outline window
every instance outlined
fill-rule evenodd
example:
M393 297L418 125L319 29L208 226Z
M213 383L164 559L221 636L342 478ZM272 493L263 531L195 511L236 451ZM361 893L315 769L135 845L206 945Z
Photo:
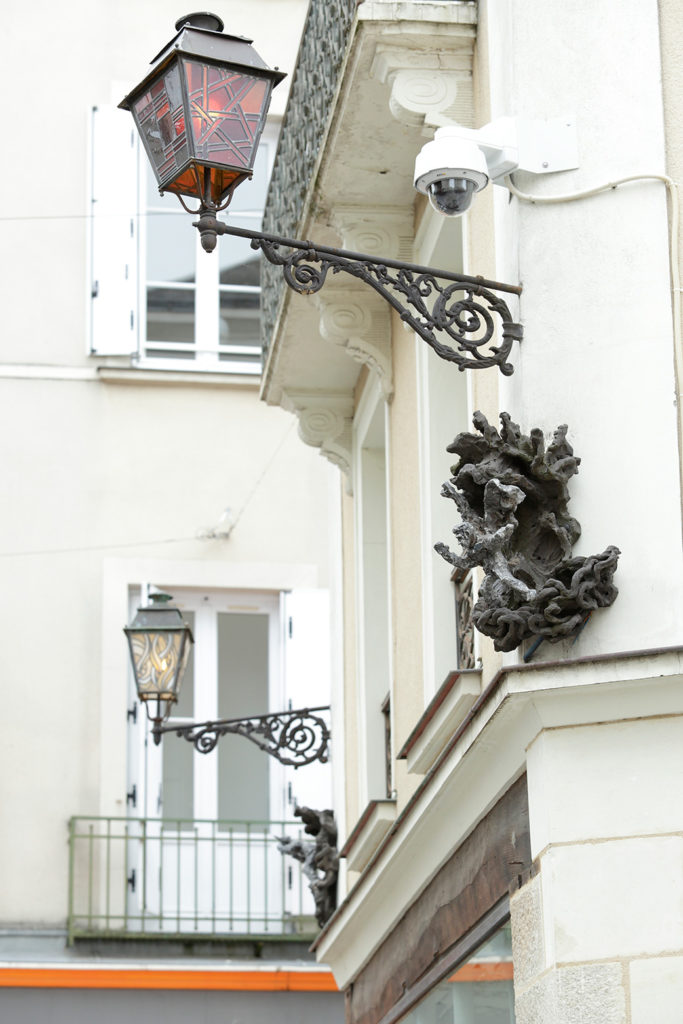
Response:
M508 922L480 947L446 979L437 985L402 1019L401 1024L515 1024L514 1008L513 970L510 926Z
M285 593L251 590L208 590L167 588L196 638L180 694L168 724L246 717L297 708L329 704L329 640L328 603L326 591L306 590ZM302 777L241 736L225 735L210 754L199 754L189 742L167 733L159 746L152 743L144 710L139 707L134 721L130 718L128 790L136 789L136 805L128 811L135 816L180 820L189 824L196 820L268 821L291 817L296 796L305 783L305 802L324 801L312 806L329 806L330 767L316 762L302 770ZM139 603L139 589L131 592L130 616ZM130 672L131 704L136 700Z
M260 257L247 240L223 235L212 255L203 252L192 219L173 195L159 195L153 173L126 112L98 107L92 114L91 232L90 291L91 297L90 354L130 356L131 365L150 369L207 371L258 375L260 371ZM253 179L238 187L226 215L234 226L259 230L275 146L275 129L267 125L257 156Z
M209 754L199 754L190 743L168 732L157 747L153 742L146 714L137 701L132 670L126 660L128 680L128 748L126 818L105 819L109 824L96 827L88 848L92 870L104 872L112 898L104 914L117 916L125 934L255 934L309 934L313 928L313 902L302 875L293 865L291 873L277 847L277 836L301 834L300 824L292 821L296 802L319 808L330 807L331 766L316 762L299 771L281 764L243 736L225 735ZM250 716L283 710L329 704L329 604L326 590L307 588L292 591L203 587L195 575L192 587L169 582L167 575L158 575L154 583L170 594L193 630L196 641L178 702L169 724ZM148 592L148 585L127 585L129 619ZM174 576L180 568L167 562L164 571Z

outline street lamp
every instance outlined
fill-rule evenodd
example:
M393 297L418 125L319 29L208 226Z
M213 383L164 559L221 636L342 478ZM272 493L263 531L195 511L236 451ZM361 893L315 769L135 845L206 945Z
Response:
M132 623L124 628L128 641L138 698L144 705L153 727L154 741L158 744L160 740L159 728L168 717L173 704L177 702L180 688L189 658L191 647L194 642L190 627L183 620L179 609L169 604L171 596L164 593L151 594L151 605L138 608Z
M217 210L228 204L236 186L252 176L255 156L269 106L272 89L285 77L284 73L268 68L245 37L222 34L223 21L213 14L197 12L176 21L177 34L152 61L152 70L121 102L120 107L131 111L156 176L160 191L196 198Z
M285 283L299 294L312 295L322 288L329 273L343 272L369 285L399 313L403 321L444 360L455 363L462 370L496 366L507 376L515 370L508 360L514 340L522 340L523 331L498 293L521 295L522 287L385 258L343 250L310 242L233 227L217 219L216 213L228 206L237 185L250 178L273 87L286 76L265 64L246 38L222 34L223 21L206 11L185 16L176 23L177 34L152 61L152 69L119 105L131 111L156 175L160 192L174 192L186 210L199 216L195 223L205 251L214 251L219 234L246 238L274 265L282 267ZM197 210L190 211L182 197L198 200Z
M329 728L319 713L329 711L329 706L297 709L232 719L211 720L197 723L165 725L173 706L177 701L194 639L190 628L184 621L179 609L169 604L172 599L169 594L157 592L150 595L151 605L138 608L132 623L124 628L128 641L138 698L144 705L151 723L154 743L158 746L164 733L172 732L192 743L199 753L210 753L222 736L229 734L241 735L284 764L296 768L318 761L327 763L330 734Z

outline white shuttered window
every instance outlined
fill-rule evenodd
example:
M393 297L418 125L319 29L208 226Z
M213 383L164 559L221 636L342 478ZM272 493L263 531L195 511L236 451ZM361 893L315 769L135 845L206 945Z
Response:
M129 356L134 367L170 370L190 370L258 375L260 371L260 258L246 240L222 236L214 253L204 253L190 215L185 212L174 195L160 196L128 113L114 108L93 108L92 117L90 316L90 355ZM252 181L241 185L224 215L235 226L259 230L274 148L274 137L267 127L259 151Z

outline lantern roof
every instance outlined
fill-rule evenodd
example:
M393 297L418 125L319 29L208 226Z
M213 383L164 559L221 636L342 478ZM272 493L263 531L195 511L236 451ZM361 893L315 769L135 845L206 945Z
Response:
M220 64L229 64L261 77L270 79L274 87L286 77L285 73L269 67L250 44L254 41L245 37L222 32L223 22L218 16L205 12L186 15L176 22L177 33L151 61L151 68L145 78L134 87L119 104L120 109L130 110L133 99L147 88L163 68L177 57L182 55Z

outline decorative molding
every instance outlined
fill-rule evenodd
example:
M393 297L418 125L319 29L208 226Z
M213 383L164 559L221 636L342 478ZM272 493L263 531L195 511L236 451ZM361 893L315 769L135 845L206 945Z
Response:
M320 449L322 454L347 476L347 489L350 483L352 440L353 395L340 393L336 394L320 392L295 392L287 391L282 394L282 404L285 409L296 414L299 420L298 433L304 443Z
M370 209L364 206L354 205L337 205L330 213L330 222L340 235L344 248L371 255L408 261L413 259L414 229L412 210L404 207L388 206Z
M347 861L347 868L352 871L362 871L395 821L397 812L397 804L395 798L371 800L353 829L340 853L340 857L344 857Z
M462 554L453 553L443 542L434 547L455 569L467 571L481 565L485 574L472 615L475 627L494 639L494 647L501 651L511 651L532 636L555 642L578 635L594 610L612 605L618 593L613 581L620 551L611 545L598 555L572 558L572 549L581 534L580 524L568 514L568 483L580 463L566 437L567 425L558 426L547 449L542 431L536 428L525 436L507 413L501 413L501 432L492 427L480 411L472 417L477 434L461 432L446 450L460 457L441 493L454 502L463 520L453 531L461 546Z
M447 52L434 50L417 50L413 48L378 43L371 69L372 76L390 86L389 109L395 119L408 127L422 128L423 134L430 136L434 128L455 122L467 126L473 126L473 94L472 71L474 36L462 36L462 46L458 49Z
M319 294L314 298L320 311L320 332L323 338L342 347L355 360L365 365L377 375L385 400L390 401L393 393L390 307L377 295L368 289L363 291L329 288L325 295Z

